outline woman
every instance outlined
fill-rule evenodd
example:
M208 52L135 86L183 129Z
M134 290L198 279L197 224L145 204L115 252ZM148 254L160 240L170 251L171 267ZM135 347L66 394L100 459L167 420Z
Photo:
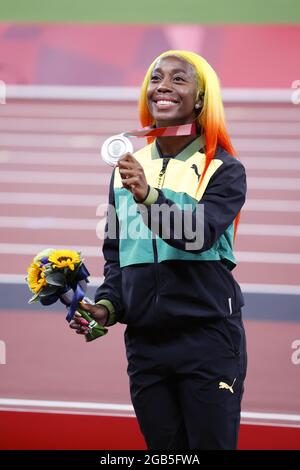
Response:
M105 280L96 293L96 306L84 305L85 309L99 322L109 326L118 321L127 324L125 339L132 401L141 430L150 449L236 449L240 418L240 408L246 371L246 355L245 338L241 315L243 300L240 289L231 273L235 263L232 246L240 211L245 201L246 185L245 172L241 163L236 159L225 127L223 109L217 76L208 63L195 53L183 51L167 51L158 57L150 66L141 89L140 106L141 125L159 128L196 123L189 135L180 135L183 128L171 129L176 135L158 137L133 155L127 154L120 160L112 176L109 201L117 209L117 237L107 235L103 248L105 260ZM77 317L70 325L79 333L86 334L84 321ZM129 225L140 228L139 236L132 236ZM108 213L108 225L112 215Z

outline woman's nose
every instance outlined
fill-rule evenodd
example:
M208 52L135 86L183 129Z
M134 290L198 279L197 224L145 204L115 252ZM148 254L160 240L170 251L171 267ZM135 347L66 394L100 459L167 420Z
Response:
M172 85L169 79L165 77L165 78L160 81L157 87L157 91L167 91L172 89Z

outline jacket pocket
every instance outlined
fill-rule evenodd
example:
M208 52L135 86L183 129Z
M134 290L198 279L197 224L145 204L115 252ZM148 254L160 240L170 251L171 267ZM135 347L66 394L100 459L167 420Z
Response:
M244 328L241 319L241 312L237 312L228 317L223 318L223 323L227 336L228 340L235 355L240 355L243 337L244 335Z
M235 280L232 274L226 266L221 262L215 264L216 265L219 277L221 282L226 290L227 294L226 298L224 299L226 304L225 307L225 311L227 311L229 316L239 311L244 304L244 300L239 284Z

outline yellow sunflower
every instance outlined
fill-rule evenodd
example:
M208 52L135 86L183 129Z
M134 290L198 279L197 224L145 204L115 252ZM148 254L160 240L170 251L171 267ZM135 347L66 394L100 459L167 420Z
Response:
M77 264L81 262L80 255L79 253L74 251L68 250L57 250L49 256L49 260L53 265L55 267L59 268L63 268L67 267L71 269L72 270L74 270L75 266L75 264Z
M27 271L28 272L27 281L29 287L32 292L37 293L47 284L44 273L44 269L39 267L35 262L31 263Z

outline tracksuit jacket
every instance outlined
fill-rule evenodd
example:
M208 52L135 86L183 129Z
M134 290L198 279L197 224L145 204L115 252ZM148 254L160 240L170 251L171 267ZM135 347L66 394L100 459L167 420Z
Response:
M205 162L203 141L198 137L176 155L163 156L156 141L133 154L143 167L149 187L149 195L143 203L136 203L131 192L123 188L118 168L114 169L110 183L109 202L112 208L108 210L106 233L103 250L105 260L103 284L96 291L95 301L106 306L110 313L108 325L119 322L141 329L155 327L176 328L184 324L202 319L225 318L240 310L244 303L241 291L231 272L236 264L233 252L233 221L244 204L246 191L246 179L244 167L238 160L219 147L207 171L199 192L197 193L198 184ZM199 246L194 243L196 230L203 230L204 242ZM197 225L197 209L204 208L203 224ZM108 228L113 218L116 224L116 236L110 234ZM166 205L172 209L170 218L162 215ZM180 226L187 228L178 237L178 221Z

